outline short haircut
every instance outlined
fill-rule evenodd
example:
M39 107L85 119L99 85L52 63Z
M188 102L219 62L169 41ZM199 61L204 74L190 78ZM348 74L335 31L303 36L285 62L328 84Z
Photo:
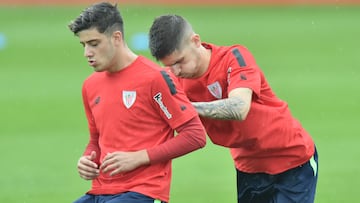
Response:
M123 25L123 20L119 11L116 4L115 5L105 2L101 2L103 3L98 3L91 6L82 11L80 15L68 25L69 29L76 35L81 31L89 29L96 28L99 33L111 33L115 31L115 30L120 31L124 34Z
M152 56L159 60L171 54L176 50L180 50L185 38L190 29L192 31L191 25L182 17L177 15L163 15L156 18L155 19L150 29L149 36L149 46Z

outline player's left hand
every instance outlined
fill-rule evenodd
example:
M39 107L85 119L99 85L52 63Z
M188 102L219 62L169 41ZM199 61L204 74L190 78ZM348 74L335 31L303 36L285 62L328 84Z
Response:
M108 153L104 158L100 167L100 171L101 169L103 173L107 173L110 172L109 176L111 176L124 172L130 171L135 169L139 167L140 166L145 165L150 163L150 161L146 150L139 150L141 151L131 152L125 152L117 151L119 152Z

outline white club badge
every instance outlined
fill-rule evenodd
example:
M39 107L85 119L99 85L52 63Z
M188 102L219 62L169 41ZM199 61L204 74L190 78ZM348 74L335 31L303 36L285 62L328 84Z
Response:
M212 95L218 99L221 99L222 97L222 89L219 82L217 81L207 86L208 89Z
M136 91L123 91L122 94L123 102L127 109L128 109L135 103L136 97Z

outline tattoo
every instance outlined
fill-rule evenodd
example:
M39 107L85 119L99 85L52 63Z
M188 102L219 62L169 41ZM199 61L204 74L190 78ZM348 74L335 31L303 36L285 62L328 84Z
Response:
M238 97L233 97L235 98L230 98L208 102L194 102L192 103L195 108L199 114L200 116L212 118L216 119L231 120L243 120L243 114L246 110L245 107L245 103L242 99Z

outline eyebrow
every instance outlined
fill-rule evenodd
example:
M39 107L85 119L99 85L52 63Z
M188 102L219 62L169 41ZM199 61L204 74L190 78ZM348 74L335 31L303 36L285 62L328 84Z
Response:
M96 42L100 40L98 39L93 39L91 40L83 42L81 40L80 42L82 45L87 44L94 42Z

